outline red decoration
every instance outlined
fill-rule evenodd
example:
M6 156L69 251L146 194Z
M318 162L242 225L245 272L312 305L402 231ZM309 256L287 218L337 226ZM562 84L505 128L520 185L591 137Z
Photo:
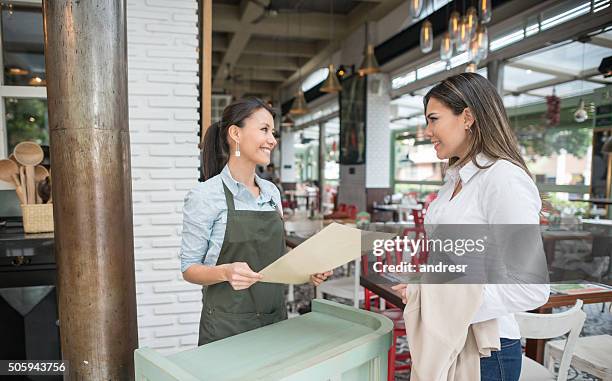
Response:
M554 90L552 96L546 96L547 111L546 112L545 117L547 125L552 126L557 126L560 122L560 98L556 96Z

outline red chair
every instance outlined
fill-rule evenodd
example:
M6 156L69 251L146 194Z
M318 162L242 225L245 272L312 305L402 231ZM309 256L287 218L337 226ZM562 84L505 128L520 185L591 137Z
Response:
M393 333L392 344L388 354L388 381L393 381L395 378L395 373L401 371L406 371L411 369L410 356L410 352L401 353L397 353L397 344L398 338L406 335L406 330L403 318L403 310L386 301L386 305L392 307L381 310L381 298L370 290L364 288L364 308L373 312L379 313L390 319L393 323ZM401 259L402 253L387 253L384 257L384 262L389 263L396 263L389 260L393 257ZM368 256L362 256L362 272L367 275L369 265ZM372 300L378 302L378 308L372 308ZM377 262L383 262L383 257L377 257Z

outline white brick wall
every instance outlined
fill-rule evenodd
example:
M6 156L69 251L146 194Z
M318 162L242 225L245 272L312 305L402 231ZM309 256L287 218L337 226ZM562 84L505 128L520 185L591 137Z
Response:
M390 186L390 140L391 136L390 123L390 107L389 84L388 75L383 73L367 76L368 86L367 92L366 123L367 128L366 135L366 188L385 188Z
M180 275L178 254L181 230L183 200L187 191L197 183L198 152L197 73L198 69L197 56L197 0L127 0L127 23L130 124L132 163L136 283L138 314L139 346L155 348L164 353L175 352L196 346L201 299L200 287L186 283Z

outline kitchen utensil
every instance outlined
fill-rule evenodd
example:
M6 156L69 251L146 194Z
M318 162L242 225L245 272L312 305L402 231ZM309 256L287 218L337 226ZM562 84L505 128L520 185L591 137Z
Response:
M0 160L0 180L10 183L13 183L13 175L19 174L19 169L16 163L12 161L7 159L2 159L4 160Z
M37 190L43 204L47 203L50 199L51 197L51 191L50 178L48 177L42 181L38 183Z
M36 188L35 187L35 171L34 167L41 163L45 155L42 149L37 143L25 141L20 143L15 146L13 154L14 154L16 160L25 167L26 187L26 192L28 203L35 203Z
M15 191L19 200L21 204L26 203L26 198L23 191L21 187L21 183L18 177L19 172L19 168L17 164L9 159L4 159L0 161L0 180L11 183L15 184Z
M19 200L21 204L27 204L27 199L19 179L16 174L13 174L12 178L15 185L15 191Z
M25 167L21 166L19 166L19 179L20 185L23 191L26 196L26 205L27 203L27 187L25 175Z
M9 159L16 163L16 164L21 165L17 162L16 158L15 158L13 153L11 153L8 158Z
M36 189L38 189L38 186L40 182L44 180L49 176L49 172L48 171L45 167L41 165L37 165L35 168L35 177ZM42 201L40 197L38 190L36 193L36 203L38 204L42 203Z

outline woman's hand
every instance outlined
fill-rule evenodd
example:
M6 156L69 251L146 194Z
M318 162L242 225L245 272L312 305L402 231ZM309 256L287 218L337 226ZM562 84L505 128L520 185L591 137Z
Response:
M252 285L263 278L263 275L255 272L249 267L247 263L243 262L235 262L223 265L224 275L225 280L230 283L230 284L234 290L241 290L249 288Z
M310 283L314 285L314 286L318 286L323 282L330 276L333 274L333 271L329 271L327 272L314 274L310 275Z
M402 301L405 305L407 302L407 300L406 289L408 285L406 284L397 284L399 285L392 286L392 289L400 293L402 300Z

